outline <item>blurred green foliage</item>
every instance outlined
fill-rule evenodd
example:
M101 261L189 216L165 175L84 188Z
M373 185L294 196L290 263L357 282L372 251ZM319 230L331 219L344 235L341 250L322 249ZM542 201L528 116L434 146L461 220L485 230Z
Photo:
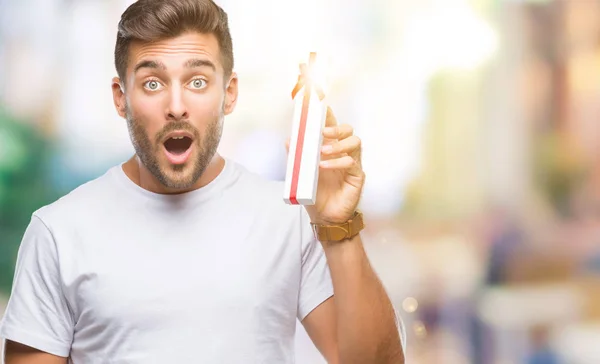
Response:
M58 193L49 182L48 173L51 144L31 126L13 117L0 107L0 293L8 294L10 290L14 273L14 266L20 241L34 211L58 198Z

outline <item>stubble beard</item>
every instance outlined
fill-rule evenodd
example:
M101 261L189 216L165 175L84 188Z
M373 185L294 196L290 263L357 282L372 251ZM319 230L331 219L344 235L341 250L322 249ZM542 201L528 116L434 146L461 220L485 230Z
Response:
M207 126L205 134L202 138L198 130L186 121L173 121L166 125L157 135L153 143L149 137L141 122L135 118L127 106L126 118L131 141L137 156L147 170L165 187L176 190L190 189L201 177L216 153L223 131L223 109ZM176 130L182 130L191 133L194 137L195 152L185 164L177 165L170 164L166 159L162 159L162 165L159 156L163 151L162 141L167 134Z

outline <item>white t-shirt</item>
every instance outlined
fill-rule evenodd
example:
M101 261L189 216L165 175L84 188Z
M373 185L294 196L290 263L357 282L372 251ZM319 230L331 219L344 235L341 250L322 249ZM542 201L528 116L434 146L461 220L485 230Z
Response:
M0 328L0 336L60 356L70 356L70 363L80 364L195 363L292 363L294 359L294 337L296 323L333 294L331 279L321 244L314 239L304 207L286 205L283 201L283 183L263 179L230 160L226 160L225 168L214 181L200 189L180 195L159 195L140 188L125 175L121 166L114 167L102 176L81 186L57 201L35 212L22 240L11 297Z

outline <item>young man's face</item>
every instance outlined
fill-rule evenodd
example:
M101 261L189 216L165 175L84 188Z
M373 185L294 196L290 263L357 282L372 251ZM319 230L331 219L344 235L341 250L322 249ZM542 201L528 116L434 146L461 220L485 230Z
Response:
M130 46L126 79L122 80L115 78L113 82L113 93L117 110L127 121L131 139L139 159L161 184L168 188L177 190L191 187L200 177L216 152L222 133L223 116L233 111L237 95L237 78L234 74L225 81L218 42L214 35L191 32L169 39L152 43L133 42Z

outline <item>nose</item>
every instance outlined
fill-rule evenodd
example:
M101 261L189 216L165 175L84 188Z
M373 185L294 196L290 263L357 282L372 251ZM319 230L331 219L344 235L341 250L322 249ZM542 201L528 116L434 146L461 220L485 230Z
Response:
M175 121L185 119L188 117L188 113L186 105L183 98L183 91L175 87L170 93L170 97L168 105L166 112L167 119Z

